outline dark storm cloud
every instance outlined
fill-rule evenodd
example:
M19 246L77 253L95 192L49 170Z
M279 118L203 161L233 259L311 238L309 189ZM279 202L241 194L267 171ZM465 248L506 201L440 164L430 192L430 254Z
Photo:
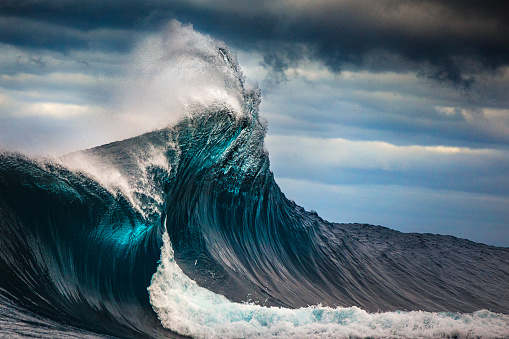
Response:
M169 72L145 72L159 68L159 62L171 64L175 59L159 60L157 41L178 41L197 34L186 24L191 23L196 31L222 41L237 52L248 80L259 82L264 95L259 112L270 122L266 144L277 181L290 184L282 190L307 208L315 209L329 220L378 223L408 231L430 231L458 235L493 244L507 245L509 114L509 1L435 0L216 0L110 0L0 0L0 147L32 154L60 154L130 137L157 127L181 107L178 102L193 87L201 96L204 85L194 58L185 58L186 64L175 62L182 79ZM176 33L164 28L173 19L181 21L183 29ZM471 225L471 234L464 233L465 225Z
M320 59L333 71L338 72L347 67L368 67L373 70L401 70L418 67L421 75L443 82L450 82L468 88L479 73L490 71L509 64L509 3L505 1L403 1L399 0L371 1L257 1L243 2L230 0L216 1L101 1L93 0L76 2L56 1L4 1L0 6L1 21L0 38L3 42L49 48L87 48L94 47L116 49L129 49L131 40L127 34L107 35L104 30L142 31L155 29L172 18L193 23L197 29L211 34L243 50L256 49L264 53L264 64L278 76L282 76L282 71L304 57ZM75 32L90 32L103 29L104 37ZM62 29L52 30L49 24Z
M148 30L154 30L159 28L162 22L167 22L173 15L166 9L159 9L158 5L150 2L132 1L62 1L3 1L0 5L0 42L28 48L40 48L65 52L78 49L127 52L131 50L139 35Z
M504 126L507 126L507 95L509 91L509 77L491 77L490 81L480 79L467 94L435 83L430 80L417 79L413 73L400 73L344 72L339 76L328 76L311 83L288 72L290 79L271 92L262 103L261 109L270 122L270 132L275 134L294 135L298 134L313 137L328 137L333 138L339 136L355 140L386 140L399 145L448 145L472 147L507 147L509 143L509 135ZM490 109L499 111L495 114Z
M241 5L226 0L212 5L207 2L195 2L187 8L184 16L199 23L198 27L233 41L244 48L250 44L265 51L265 63L277 72L302 57L302 45L307 47L307 56L320 59L336 73L347 67L369 67L374 70L402 70L419 67L421 75L441 81L445 81L468 87L475 79L476 74L486 71L492 71L509 63L509 22L503 13L508 13L508 5L505 1L489 2L484 6L476 2L397 1L284 1L275 3L262 1Z
M48 0L50 1L11 1L7 0L2 2L0 6L0 11L5 16L21 18L27 18L39 22L49 22L64 26L77 28L83 30L110 27L122 28L141 27L150 22L151 14L157 11L158 6L154 2L132 1L100 1L94 0L72 1Z
M66 52L73 50L94 50L126 52L130 50L137 36L136 31L116 28L82 30L75 27L63 26L59 23L48 21L39 21L23 17L2 16L0 12L0 39L2 43L33 49L43 49Z

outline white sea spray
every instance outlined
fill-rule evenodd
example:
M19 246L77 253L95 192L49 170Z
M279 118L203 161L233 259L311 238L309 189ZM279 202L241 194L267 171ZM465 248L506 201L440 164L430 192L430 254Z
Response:
M354 337L387 338L503 338L509 336L509 316L484 310L466 314L457 313L416 311L406 312L401 311L389 312L369 313L357 307L337 308L314 306L297 309L292 309L235 303L202 287L185 275L175 261L173 248L169 236L165 232L160 264L149 286L150 301L164 327L181 334L199 338L251 338L255 337L302 338L306 337L321 338L350 338Z

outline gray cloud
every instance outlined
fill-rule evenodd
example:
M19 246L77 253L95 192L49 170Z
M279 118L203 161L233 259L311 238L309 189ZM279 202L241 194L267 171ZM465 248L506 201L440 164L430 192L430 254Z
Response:
M0 61L3 71L0 75L0 146L15 150L50 153L75 151L78 146L89 147L103 143L135 136L156 129L165 127L186 113L190 106L205 105L220 101L239 111L242 107L238 77L231 68L227 66L217 47L228 48L212 38L194 31L191 25L184 25L172 20L161 32L146 35L134 42L135 49L126 55L118 51L90 50L38 50L42 53L37 56L37 50L5 44L0 45L5 58ZM73 130L65 133L57 132L61 129ZM85 33L77 30L78 34L94 34L98 32ZM106 32L105 36L111 35L111 30Z
M330 220L378 223L393 227L410 224L405 230L450 233L489 243L507 245L507 197L509 193L507 152L509 145L509 38L508 1L438 0L329 1L325 0L239 1L235 0L205 1L115 0L111 1L87 0L78 2L62 0L12 1L0 2L0 147L32 153L61 153L116 140L159 127L168 122L169 111L182 109L181 97L195 93L202 98L205 82L201 76L213 79L185 54L186 63L179 63L177 54L161 58L148 42L174 18L194 25L195 30L223 40L249 62L245 73L261 84L264 95L260 113L269 120L268 146L276 179L288 184L282 188L306 207L313 208ZM419 157L419 151L398 156L387 154L387 168L380 161L388 150L360 151L341 162L314 162L301 156L318 154L322 147L306 143L303 136L313 139L342 138L354 141L382 141L398 146L451 146L471 149L471 153ZM476 224L492 230L493 238L481 237L475 230ZM168 45L178 44L179 40L169 34ZM329 149L331 155L340 150L340 146ZM118 104L126 98L126 108ZM198 34L187 27L187 34ZM300 148L286 149L289 144Z
M301 74L289 74L289 81L279 86L266 96L262 103L261 109L270 121L270 133L277 134L294 135L298 134L314 137L339 137L366 140L386 140L392 143L402 145L416 144L425 145L448 145L474 147L507 147L509 143L509 109L506 98L502 93L509 93L507 86L501 85L503 79L508 79L507 75L498 80L482 85L477 82L467 94L417 77L411 73L346 72L338 77L330 74L312 81L304 77L319 77L323 72L311 66L302 65L294 71Z
M78 2L56 1L4 1L0 6L3 24L0 29L0 40L7 43L53 49L96 48L119 50L129 50L132 39L128 31L154 30L173 17L185 22L193 22L198 29L213 34L238 48L258 50L264 53L264 63L273 70L275 79L282 74L281 70L302 59L304 50L307 57L321 60L334 72L353 67L368 67L372 69L397 70L419 67L423 76L465 88L470 87L478 74L509 65L509 22L506 17L509 7L506 1L408 1L395 0L337 1L258 1L254 3L227 0L211 3L204 1L110 1L106 2L91 0ZM63 29L52 30L46 23ZM78 35L76 31L88 33Z
M509 29L507 21L500 13L508 5L501 1L496 4L491 3L481 10L472 2L465 3L429 1L304 1L294 2L286 1L275 3L261 1L255 6L245 7L232 5L231 1L224 1L219 5L211 6L202 2L192 2L185 16L199 19L199 28L214 31L214 34L234 41L240 46L251 45L265 50L266 55L280 57L271 63L276 71L300 56L300 45L306 45L311 58L318 58L336 72L349 67L369 67L373 69L398 70L418 65L425 76L441 81L447 81L463 87L469 87L478 72L491 71L509 63ZM285 43L298 44L297 50L291 51L291 46ZM385 55L378 63L377 55Z
M383 142L352 141L344 139L309 138L285 136L269 136L267 141L272 160L272 167L277 175L286 178L309 180L331 185L337 184L350 185L372 185L376 184L423 187L436 190L446 190L509 196L509 181L505 174L509 172L509 151L486 149L473 150L466 148L435 146L397 146Z
M298 204L317 211L319 215L328 220L340 220L346 222L361 222L384 226L405 232L432 233L447 234L475 241L498 246L506 246L509 235L507 224L509 205L509 199L505 197L440 190L432 190L416 187L389 185L325 185L312 181L281 178L276 180L289 199L295 199Z

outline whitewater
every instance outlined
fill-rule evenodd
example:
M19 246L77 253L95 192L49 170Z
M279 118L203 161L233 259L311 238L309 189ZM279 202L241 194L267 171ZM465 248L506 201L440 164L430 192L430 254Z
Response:
M450 236L402 233L379 226L332 223L288 200L275 182L264 141L268 124L260 115L261 90L248 84L233 53L222 43L193 31L192 27L171 22L169 36L150 41L151 57L172 66L164 72L153 72L154 77L170 77L185 74L185 81L174 85L172 94L186 99L170 103L185 113L148 133L55 158L33 158L5 151L0 153L0 337L103 338L177 338L181 337L210 338L509 338L509 249L481 244Z

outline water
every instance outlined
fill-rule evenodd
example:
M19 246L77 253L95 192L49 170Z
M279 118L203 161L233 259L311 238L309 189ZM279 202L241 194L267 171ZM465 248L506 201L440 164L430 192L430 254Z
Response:
M331 223L287 200L274 180L264 142L267 124L259 115L260 92L255 88L248 88L234 57L225 46L208 39L206 43L192 49L206 48L207 53L199 53L225 85L220 97L227 96L229 100L206 100L194 106L174 123L137 137L52 159L31 158L6 152L0 155L0 332L8 337L144 337L155 338L189 336L200 338L275 337L428 337L432 338L509 337L509 249L489 246L447 236L402 233L378 226Z

